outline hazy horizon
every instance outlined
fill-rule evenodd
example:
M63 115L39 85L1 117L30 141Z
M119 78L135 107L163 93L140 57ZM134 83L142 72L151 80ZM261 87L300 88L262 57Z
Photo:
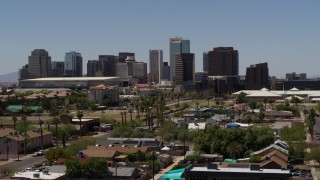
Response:
M162 49L164 53L164 61L169 61L169 38L177 36L190 40L191 52L196 54L196 71L202 71L202 53L211 50L215 47L224 46L230 46L239 51L239 74L244 76L246 68L252 64L268 62L270 76L274 75L280 78L291 72L306 73L308 77L320 76L318 69L320 63L317 53L320 49L320 24L318 20L320 16L319 8L320 1L313 0L307 1L288 0L280 1L256 1L252 0L240 1L184 1L180 0L174 1L149 1L145 0L135 1L114 0L106 1L99 0L95 1L76 0L64 1L60 0L43 2L39 0L28 1L18 0L0 1L0 37L1 41L0 48L0 60L5 63L0 68L0 74L15 72L24 65L28 63L28 57L33 49L46 49L54 61L63 61L65 53L73 50L81 53L83 57L84 74L86 71L86 64L88 60L98 59L98 55L107 54L116 55L120 52L125 51L136 53L136 60L148 62L149 49Z

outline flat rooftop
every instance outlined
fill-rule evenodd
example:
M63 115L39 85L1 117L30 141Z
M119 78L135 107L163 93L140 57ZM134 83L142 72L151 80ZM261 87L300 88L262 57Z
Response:
M189 171L198 172L219 172L236 173L251 173L258 174L256 173L262 174L260 173L266 174L264 173L275 174L289 174L289 170L273 169L265 169L255 170L251 170L248 168L224 168L220 167L217 169L209 169L206 167L194 167Z
M52 77L48 78L43 78L29 79L21 80L22 82L35 81L101 81L106 80L119 79L119 77Z

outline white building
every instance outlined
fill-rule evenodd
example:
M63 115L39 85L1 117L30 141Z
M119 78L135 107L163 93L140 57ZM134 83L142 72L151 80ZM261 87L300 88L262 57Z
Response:
M155 82L156 84L160 83L160 82L163 77L163 50L157 49L153 50L149 50L149 72L151 76L151 82Z
M111 102L109 103L114 104L118 104L119 102L119 87L117 86L106 86L102 84L99 84L101 85L91 87L89 90L89 98L91 101L95 101L99 103L100 104L101 104L107 95Z

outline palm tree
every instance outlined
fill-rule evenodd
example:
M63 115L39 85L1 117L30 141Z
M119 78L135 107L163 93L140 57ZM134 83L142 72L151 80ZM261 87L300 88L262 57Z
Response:
M40 127L40 131L41 143L41 150L43 150L43 135L42 124L44 123L40 118L41 115L43 111L42 109L37 109L36 112L38 116L39 123Z
M122 127L124 124L124 115L123 117L124 113L122 112L120 112L121 116L121 121L122 119L121 123Z
M11 139L7 136L4 136L4 140L3 140L5 144L6 142L6 150L7 156L7 160L9 160L9 155L8 157L9 151L9 145L8 145L10 141L11 143Z
M27 132L25 130L24 132L23 130L22 135L24 139L24 144L23 142L24 148L24 155L27 155L27 153L29 145L29 138L30 138Z
M80 137L82 137L82 121L81 120L84 115L83 116L83 111L82 110L78 110L77 112L77 116L79 120L80 129L79 134L80 132Z
M16 116L14 116L13 115L12 120L14 124L14 129L16 129L16 123L18 120Z
M43 131L42 124L45 122L43 120L39 120L40 130L41 144L41 150L43 150Z
M56 135L55 140L56 148L58 145L58 140L57 142L58 138L58 125L60 121L60 119L56 117L53 119L53 123L55 124L55 137Z
M132 117L133 109L131 108L129 108L130 120L132 123Z
M124 117L125 120L125 126L127 123L126 115L127 113L125 110L124 115L125 119Z

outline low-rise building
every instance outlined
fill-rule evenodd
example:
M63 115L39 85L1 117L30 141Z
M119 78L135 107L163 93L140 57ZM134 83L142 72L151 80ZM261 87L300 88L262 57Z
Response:
M66 176L66 166L60 165L53 165L55 166L50 166L45 168L42 172L34 171L28 171L18 172L13 175L10 179L16 179L20 180L22 179L26 180L37 179L47 180L45 179L51 180L56 179L54 180L59 180L66 179L65 174Z
M22 153L24 150L24 146L26 140L28 144L27 148L27 151L33 151L40 150L41 148L41 137L40 130L32 130L28 131L25 133L10 128L6 128L4 129L0 129L0 154L6 154L7 152L7 145L8 145L8 154L13 154ZM52 144L52 133L46 130L42 130L43 138L43 147L50 147ZM8 144L5 142L5 138L3 137L6 137L10 139L8 143Z
M235 166L237 167L220 167L219 168L217 164L209 164L205 167L190 167L186 168L184 176L185 176L185 180L199 180L212 179L221 180L230 179L253 180L263 180L267 179L278 180L287 180L290 178L290 174L289 170L275 169L260 169L260 165L259 164L255 164L247 165L243 167L240 165Z
M119 102L119 87L117 86L107 86L103 84L101 84L96 86L90 87L89 92L89 98L91 101L95 101L100 104L103 104L103 101L106 99L108 99L110 104L118 104Z

